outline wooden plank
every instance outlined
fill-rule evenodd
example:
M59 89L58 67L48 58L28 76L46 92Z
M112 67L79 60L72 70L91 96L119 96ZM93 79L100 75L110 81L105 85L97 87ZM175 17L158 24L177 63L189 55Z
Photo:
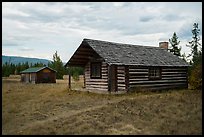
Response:
M164 75L163 73L162 77L174 77L183 76L187 76L187 74L173 74L175 75L170 74L166 74Z
M136 72L134 71L139 72L148 72L150 70L146 69L142 69L138 68L139 69L129 69L129 72Z
M166 83L162 84L156 84L142 85L138 85L134 86L132 85L129 87L158 87L171 86L176 86L185 85L185 83Z
M109 80L105 79L86 79L86 82L107 82Z
M125 82L125 79L121 80L118 79L118 82L122 83L120 82Z
M102 73L102 78L100 79L107 79L109 77L105 74L103 75ZM90 74L85 74L86 79L87 78L90 78Z
M104 62L102 62L102 67L107 68L107 64Z
M130 82L135 81L148 81L150 79L146 78L142 79L143 78L138 79L134 78L135 79L131 78L129 80Z
M126 72L123 70L117 70L117 74L118 73L124 74Z
M125 80L125 77L118 77L118 80Z
M100 63L102 63L102 67L105 68L107 68L107 63L103 62Z
M89 86L93 85L101 87L99 86L108 86L108 83L98 83L86 82L86 85Z
M184 68L180 69L179 68L175 69L162 69L162 71L186 71L188 69L182 69Z
M143 75L139 75L133 76L134 75L129 75L129 79L135 79L133 78L140 79L147 78L148 80L149 76L148 75L144 75L143 77Z
M88 89L89 88L100 88L107 89L108 87L109 86L96 85L86 85Z
M95 88L108 89L108 86L104 86L94 85L87 85L87 88Z
M129 72L130 75L136 74L140 74L141 76L141 74L148 75L148 72Z
M99 85L105 86L103 85L107 86L109 84L106 82L92 82L88 81L87 80L86 85L98 85L101 86Z
M108 79L108 76L102 76L102 79Z
M152 81L133 81L128 83L132 85L135 84L149 84L152 83L150 84L157 83L169 83L182 82L186 82L186 80L156 80Z
M186 72L162 72L162 74L186 74Z
M93 81L107 81L109 79L101 78L90 78L90 76L86 77L86 81L87 80L90 81L88 80Z
M118 87L125 87L125 83L123 84L118 84Z
M108 91L108 89L103 88L105 89L101 88L92 88L90 87L85 89L89 90L93 90L102 91Z
M176 76L172 77L163 77L162 75L162 80L173 80L186 79L186 77L174 77ZM133 81L146 81L150 79L148 78L136 78L138 77L134 78L130 77L130 79L128 79L132 82Z
M106 74L107 74L107 70L102 70L101 73Z
M124 85L125 87L125 82L120 82L118 83L119 87L120 85Z
M169 80L176 79L174 80L181 79L186 79L186 77L162 77L162 80Z
M86 71L84 72L88 75L90 75L90 71ZM100 74L104 75L107 75L107 72L103 72Z
M102 71L106 71L107 73L108 69L107 68L103 68L102 66Z
M125 74L117 74L119 78L120 77L125 77Z
M144 90L161 90L168 89L181 88L186 88L186 86L184 85L170 85L172 86L167 86L153 87L132 87L129 89L134 90L134 88L139 88L140 90L140 88Z

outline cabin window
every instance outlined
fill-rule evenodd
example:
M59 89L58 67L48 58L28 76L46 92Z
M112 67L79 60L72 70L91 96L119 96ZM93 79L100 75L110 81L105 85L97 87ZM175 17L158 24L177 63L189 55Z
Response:
M153 67L149 68L149 79L161 79L161 69L158 67Z
M99 62L92 62L91 65L91 78L101 78L101 63Z

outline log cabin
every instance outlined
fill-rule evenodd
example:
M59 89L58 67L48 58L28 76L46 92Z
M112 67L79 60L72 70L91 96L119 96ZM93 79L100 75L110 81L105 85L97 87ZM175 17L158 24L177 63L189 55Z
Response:
M185 61L169 52L168 51L168 42L160 42L158 47L137 45L125 44L98 40L88 39L83 39L80 45L74 53L64 67L68 67L77 66L84 67L84 87L89 91L111 92L115 92L119 93L126 92L134 90L139 90L143 89L148 90L157 90L179 88L188 88L188 79L187 75L188 65ZM70 87L70 80L69 85Z
M32 67L34 68L29 68L25 70L20 72L21 76L21 82L30 83L56 83L56 70L53 69L49 67Z

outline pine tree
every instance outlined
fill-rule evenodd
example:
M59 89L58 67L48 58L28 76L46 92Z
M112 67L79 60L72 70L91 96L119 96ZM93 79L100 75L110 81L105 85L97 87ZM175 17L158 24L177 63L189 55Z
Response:
M56 78L59 79L63 79L64 72L64 68L63 63L60 58L60 56L58 56L57 52L57 50L53 56L53 61L47 65L49 65L49 67L50 67L57 71Z
M5 64L3 64L2 69L2 76L5 77L9 77L10 73L11 75L11 71L10 67L11 69L10 64L11 63L5 62Z
M189 84L190 84L192 89L202 89L202 47L200 51L198 47L202 45L199 43L200 38L199 37L199 33L200 29L198 29L198 23L194 23L193 25L192 34L193 34L192 39L189 43L190 44L185 46L192 48L191 49L191 52L188 57L192 57L192 60L190 60L190 64L191 66L189 68Z
M171 53L172 51L172 53L177 56L181 56L180 52L181 50L181 46L179 49L178 46L180 42L179 40L178 42L178 38L175 32L174 31L172 38L170 39L169 40L170 43L172 48L169 49Z
M200 39L199 34L200 29L198 27L198 23L194 23L193 25L192 34L193 34L192 39L189 43L190 44L185 46L192 48L191 49L191 53L187 56L190 57L192 56L192 61L195 62L199 55L199 50L198 49L200 45L201 47L201 44L199 42Z

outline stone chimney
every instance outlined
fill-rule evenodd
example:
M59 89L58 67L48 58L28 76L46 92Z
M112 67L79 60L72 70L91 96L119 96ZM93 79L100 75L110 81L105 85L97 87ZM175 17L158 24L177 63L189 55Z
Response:
M168 42L159 42L159 46L160 48L164 48L164 49L168 50Z

